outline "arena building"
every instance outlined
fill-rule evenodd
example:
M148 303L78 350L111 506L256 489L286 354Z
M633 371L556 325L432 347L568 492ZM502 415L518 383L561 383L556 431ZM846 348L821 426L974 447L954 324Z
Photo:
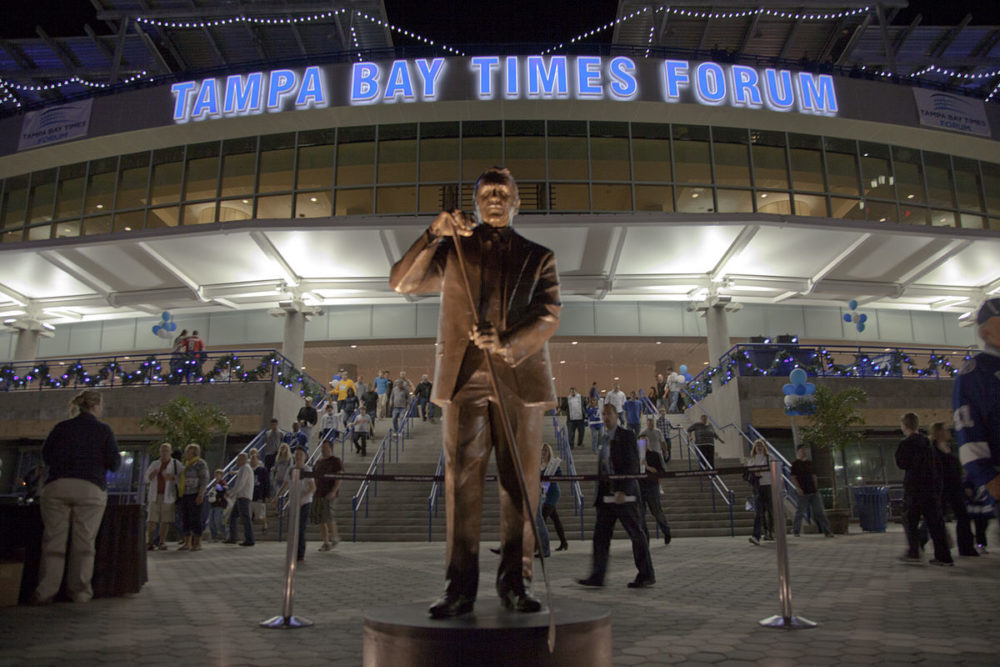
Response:
M443 44L395 23L382 2L258 4L220 7L209 3L95 1L105 34L6 40L0 46L0 312L0 361L145 354L170 348L154 331L164 311L218 350L279 347L294 364L323 379L343 367L371 375L382 366L430 373L438 312L436 297L406 298L388 289L388 270L442 208L471 208L472 185L485 166L508 166L520 185L519 232L556 251L564 304L553 352L557 385L648 387L656 370L685 363L692 373L717 365L733 344L781 334L815 344L953 350L976 345L974 330L961 326L984 295L1000 293L1000 109L994 99L1000 76L1000 29L972 24L936 26L901 20L906 0L829 2L807 11L794 2L671 3L667 6L620 0L615 17L559 44Z

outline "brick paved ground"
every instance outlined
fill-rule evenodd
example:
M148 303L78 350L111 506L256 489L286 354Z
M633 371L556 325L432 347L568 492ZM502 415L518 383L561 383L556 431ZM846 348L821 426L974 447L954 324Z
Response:
M955 568L898 564L904 537L893 526L887 534L855 534L828 541L817 535L789 538L795 613L821 623L809 631L784 631L758 627L759 619L779 612L775 543L753 548L744 538L691 538L652 546L657 585L637 592L624 586L635 574L628 541L616 540L612 548L611 575L604 589L583 589L573 582L588 573L590 544L577 541L548 561L554 596L605 605L611 609L615 665L699 664L826 665L872 664L997 665L1000 551L977 559L960 558ZM368 608L435 599L443 585L443 543L342 543L331 553L317 553L313 543L297 578L295 612L316 622L312 628L289 631L261 630L257 622L281 612L284 544L262 542L252 550L212 543L199 553L157 552L149 554L150 582L133 598L99 599L85 605L61 603L39 608L22 607L0 610L0 666L176 665L357 665L361 664L363 617ZM481 578L480 605L494 605L490 574ZM484 573L493 571L496 557L486 552L482 558Z

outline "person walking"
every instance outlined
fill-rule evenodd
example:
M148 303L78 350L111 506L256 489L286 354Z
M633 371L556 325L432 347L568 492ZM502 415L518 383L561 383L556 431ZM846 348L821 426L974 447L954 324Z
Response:
M816 476L812 464L807 455L807 449L805 445L800 445L796 450L796 460L792 463L790 474L798 495L798 502L793 521L793 532L794 536L800 536L802 520L808 514L827 538L834 537L830 524L824 510L822 498L818 492Z
M184 540L178 551L197 551L201 549L201 541L204 528L204 523L202 519L202 507L210 477L207 464L200 456L201 450L200 445L191 442L185 449L183 464L184 467L178 481Z
M323 552L332 550L339 542L337 526L334 516L334 511L341 483L341 479L328 479L324 475L342 473L344 469L341 459L333 454L333 445L328 441L322 441L321 446L321 455L314 468L315 493L310 513L310 517L314 525L318 525L323 543L318 550Z
M978 557L979 554L975 547L970 518L966 506L966 497L963 481L963 469L960 461L952 452L949 429L943 422L935 422L931 428L931 437L939 469L942 475L942 515L949 509L954 516L956 527L956 538L959 555L965 557Z
M543 542L542 551L546 558L550 556L549 537L546 522L550 517L560 541L560 545L555 551L563 551L568 549L568 542L565 531L557 510L557 506L561 493L559 484L554 480L542 483L542 491L539 527L544 529L539 539ZM547 443L543 443L540 462L542 476L554 477L563 475L560 467L561 459L553 456L551 446Z
M251 514L251 505L254 489L255 476L252 468L245 453L240 453L237 457L236 463L237 473L231 487L231 496L235 503L230 513L228 539L223 542L236 545L237 521L242 522L244 530L244 539L240 546L254 546L255 542Z
M750 459L746 462L748 467L768 466L767 470L751 472L751 484L754 490L755 506L755 517L752 535L749 539L750 543L759 546L762 535L765 540L773 540L772 478L770 470L770 457L765 440L759 439L754 442Z
M641 525L641 516L639 507L640 493L639 485L636 479L611 481L607 476L613 474L639 474L640 466L635 437L628 429L619 426L619 417L615 406L609 403L604 406L602 417L607 430L603 437L598 462L598 474L600 478L596 485L594 505L598 514L593 534L592 568L588 578L577 580L580 585L591 587L603 587L608 565L610 545L616 522L621 522L632 542L633 557L638 571L636 578L627 584L629 588L645 588L655 584L655 575L650 555L648 541Z
M571 387L569 393L565 401L565 406L567 422L567 435L570 448L582 446L585 429L586 431L587 417L586 405L583 396L577 393L575 387Z
M172 457L172 444L164 442L159 447L159 458L150 463L146 470L147 490L148 550L156 548L167 550L166 539L167 526L175 519L175 504L177 500L177 480L181 471L181 464Z
M48 478L41 492L40 509L44 527L38 585L31 599L33 604L46 604L52 601L59 590L65 573L68 594L75 603L89 602L93 596L92 581L96 540L107 501L106 472L119 470L121 458L113 432L108 425L99 421L102 414L102 399L98 392L86 389L71 400L71 419L60 422L50 431L42 447L42 457L48 469Z
M659 478L651 477L639 479L639 484L642 501L642 520L641 525L649 541L649 533L645 517L647 509L653 517L663 535L665 545L669 545L671 541L671 531L663 510L661 500L661 491ZM648 427L639 440L645 439L645 455L642 463L644 473L661 473L666 472L666 462L662 454L662 442L656 443L656 437L659 432L653 425L653 417L647 419Z
M692 424L688 427L687 432L694 434L696 448L706 460L709 469L714 469L715 450L714 441L716 440L725 445L725 441L715 432L714 428L709 422L707 414L702 414L699 422Z
M918 525L922 516L926 522L927 528L934 546L934 558L929 562L934 565L945 566L954 566L949 547L946 531L941 513L941 479L932 446L926 437L918 432L920 418L913 412L902 415L900 425L905 438L900 443L895 453L896 466L905 471L903 484L904 490L904 525L908 546L907 552L899 559L905 562L921 563L920 551L921 547Z

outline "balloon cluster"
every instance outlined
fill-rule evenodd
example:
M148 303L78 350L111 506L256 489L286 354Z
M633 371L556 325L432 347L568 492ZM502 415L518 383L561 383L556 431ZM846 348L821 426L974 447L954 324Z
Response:
M796 368L789 375L790 382L783 386L785 412L789 415L805 415L812 414L815 410L815 384L807 381L808 377L806 371L800 368Z
M859 333L865 331L865 323L868 318L866 314L858 313L857 310L858 302L852 299L848 304L851 311L852 312L843 314L843 320L847 323L853 323Z
M177 328L177 324L173 321L173 317L169 311L164 311L161 315L161 322L158 324L153 326L152 329L153 333L157 336L166 339L170 339L173 337L173 333Z
M694 377L688 372L688 368L685 363L679 366L679 374L683 376L686 382L690 382Z

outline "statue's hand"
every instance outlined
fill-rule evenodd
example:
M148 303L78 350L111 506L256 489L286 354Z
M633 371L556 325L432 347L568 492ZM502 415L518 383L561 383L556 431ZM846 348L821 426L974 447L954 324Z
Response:
M447 236L471 236L473 227L472 221L468 219L462 211L455 209L451 211L442 211L430 225L430 233L436 237Z
M471 339L476 346L483 351L495 354L502 354L504 346L500 339L499 333L491 323L487 322L483 322L475 326L470 335Z

